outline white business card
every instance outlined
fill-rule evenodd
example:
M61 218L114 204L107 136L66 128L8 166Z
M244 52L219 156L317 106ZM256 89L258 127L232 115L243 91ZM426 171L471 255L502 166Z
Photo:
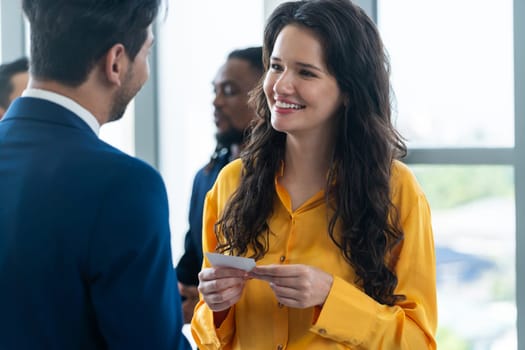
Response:
M236 256L230 256L216 253L206 252L206 255L211 264L216 267L229 267L243 270L247 271L251 271L256 265L254 258L248 258Z

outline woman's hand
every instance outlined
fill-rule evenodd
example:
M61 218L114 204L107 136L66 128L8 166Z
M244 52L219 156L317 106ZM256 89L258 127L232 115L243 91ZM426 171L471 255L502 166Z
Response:
M282 304L290 307L299 308L305 308L323 305L330 291L333 281L333 276L317 268L306 265L266 265L264 266L258 266L248 273L250 277L268 281L275 294L278 301Z
M246 271L232 268L222 267L210 267L202 270L199 274L199 284L198 289L209 308L214 312L218 312L227 310L239 300L242 294L248 276Z

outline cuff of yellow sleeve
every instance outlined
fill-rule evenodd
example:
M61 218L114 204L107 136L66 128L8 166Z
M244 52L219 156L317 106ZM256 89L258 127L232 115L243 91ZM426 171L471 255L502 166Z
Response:
M209 348L218 349L230 341L233 336L235 330L234 327L234 307L231 308L226 317L219 328L215 328L213 311L207 306L203 300L202 300L197 304L191 324L192 335L196 342L199 348Z
M313 332L317 334L351 346L356 346L366 341L372 330L376 321L376 313L377 303L356 287L339 277L334 276L334 282L327 298L316 320L310 329Z

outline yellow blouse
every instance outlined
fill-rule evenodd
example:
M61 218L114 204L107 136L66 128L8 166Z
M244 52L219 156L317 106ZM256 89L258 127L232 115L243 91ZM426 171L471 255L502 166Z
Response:
M328 235L327 221L331 213L325 204L323 191L319 192L294 211L291 210L291 202L286 190L275 181L276 190L278 195L273 214L268 222L272 233L269 237L269 252L256 264L304 264L317 267L333 275L334 282L324 305L315 321L314 308L297 309L279 305L267 282L255 279L247 281L243 295L217 330L214 325L213 313L202 300L197 304L191 326L193 336L200 350L209 349L277 350L334 349L418 349L436 349L435 336L437 321L436 286L435 277L435 256L430 211L426 198L412 173L404 164L396 161L393 166L392 185L392 199L399 212L401 224L405 235L395 270L399 281L395 293L405 295L406 299L394 306L385 306L366 295L355 282L355 273ZM206 198L203 222L203 251L215 251L216 241L214 226L230 196L238 186L242 167L241 160L236 160L224 168ZM202 267L210 267L209 261L205 258Z

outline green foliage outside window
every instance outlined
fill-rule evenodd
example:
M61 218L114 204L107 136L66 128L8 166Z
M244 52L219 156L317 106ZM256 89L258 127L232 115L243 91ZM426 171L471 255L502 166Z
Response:
M427 165L423 166L411 166L429 201L433 209L446 209L455 207L473 201L485 198L494 197L512 197L514 192L513 168L509 167L497 166L482 166Z

